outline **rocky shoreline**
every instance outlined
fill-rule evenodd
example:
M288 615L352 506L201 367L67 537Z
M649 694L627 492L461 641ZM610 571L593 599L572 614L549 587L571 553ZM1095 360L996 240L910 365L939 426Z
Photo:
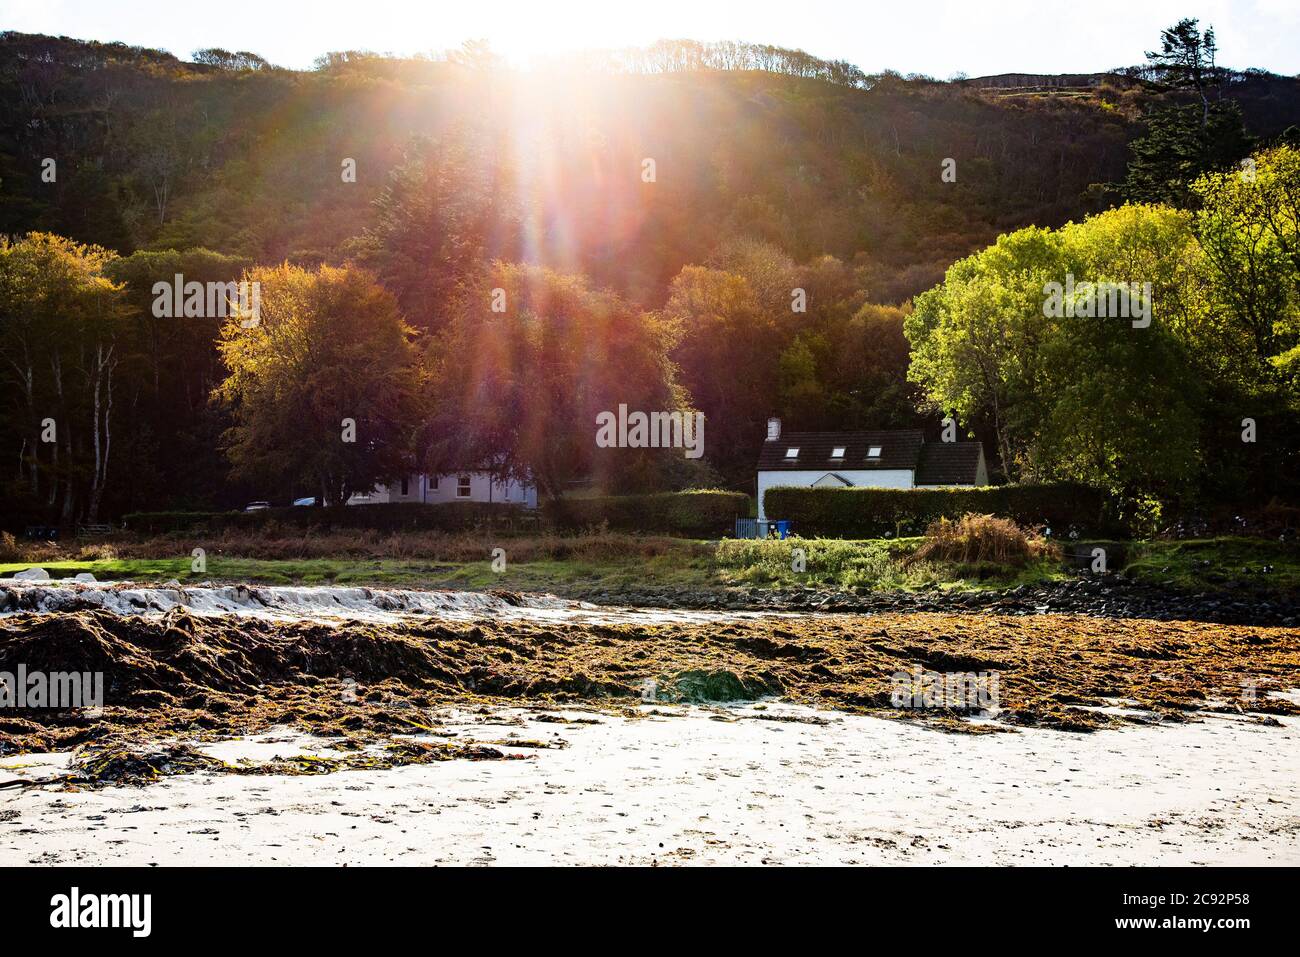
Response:
M1240 591L1229 593L1187 593L1115 575L1018 586L1004 590L952 592L936 588L915 592L852 592L811 588L777 590L764 588L696 589L645 586L631 589L585 588L579 585L565 590L564 595L597 604L678 609L855 613L978 612L1018 616L1052 613L1082 614L1108 618L1131 618L1165 621L1198 621L1211 623L1295 626L1300 624L1300 601L1291 598Z

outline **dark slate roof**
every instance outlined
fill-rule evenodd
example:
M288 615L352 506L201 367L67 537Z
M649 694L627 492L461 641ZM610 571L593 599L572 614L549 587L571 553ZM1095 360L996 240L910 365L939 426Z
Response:
M923 445L923 432L919 430L895 430L889 431L831 432L786 432L777 440L763 443L757 467L760 471L830 469L837 467L846 470L875 469L917 469ZM879 459L867 459L867 452L870 446L881 446L882 453ZM832 449L842 446L846 449L844 458L831 458ZM788 459L785 454L789 448L799 448L798 458Z
M926 442L920 450L919 464L914 479L916 486L941 485L968 485L976 482L982 447L978 441L948 442Z

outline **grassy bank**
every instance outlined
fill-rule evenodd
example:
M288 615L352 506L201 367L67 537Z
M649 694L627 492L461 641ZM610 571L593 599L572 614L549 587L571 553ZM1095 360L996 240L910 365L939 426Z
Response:
M1040 558L1019 567L991 563L962 563L910 560L923 539L868 540L792 539L787 541L699 540L597 534L587 536L514 538L491 544L475 536L390 536L367 541L364 536L344 539L231 539L208 543L205 572L192 572L191 543L168 538L115 542L73 549L44 546L0 564L3 577L37 564L56 578L89 571L99 579L261 582L271 584L334 584L440 588L574 591L632 589L648 586L691 588L751 587L780 589L802 587L872 591L909 590L938 586L949 589L1003 588L1077 575L1054 559ZM1300 594L1300 550L1293 544L1245 538L1130 543L1124 575L1188 591L1246 590L1291 595ZM505 569L493 570L492 550L504 549Z
M1250 538L1219 537L1217 538L1133 543L1125 571L1134 578L1187 591L1223 591L1241 588L1292 595L1300 594L1300 543Z

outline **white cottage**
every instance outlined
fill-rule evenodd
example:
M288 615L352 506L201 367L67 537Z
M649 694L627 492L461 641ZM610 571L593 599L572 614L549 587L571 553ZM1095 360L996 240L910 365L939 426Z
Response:
M768 488L783 486L808 487L864 487L905 489L926 487L979 486L989 485L982 444L977 441L946 442L926 440L922 430L782 433L780 419L769 419L767 438L760 452L757 475L758 519L765 520L763 497Z
M439 475L414 474L391 485L381 485L366 493L353 494L348 500L349 505L407 502L434 504L462 501L515 504L536 509L538 502L536 485L515 480L503 480L485 471L466 471Z

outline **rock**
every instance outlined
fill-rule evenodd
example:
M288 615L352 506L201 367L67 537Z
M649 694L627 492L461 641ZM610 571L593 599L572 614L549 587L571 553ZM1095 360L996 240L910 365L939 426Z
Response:
M80 572L75 575L72 580L78 582L88 582L93 583L97 581L97 580L93 574L88 572Z
M44 568L34 567L15 573L13 577L16 579L40 581L48 581L50 577Z

